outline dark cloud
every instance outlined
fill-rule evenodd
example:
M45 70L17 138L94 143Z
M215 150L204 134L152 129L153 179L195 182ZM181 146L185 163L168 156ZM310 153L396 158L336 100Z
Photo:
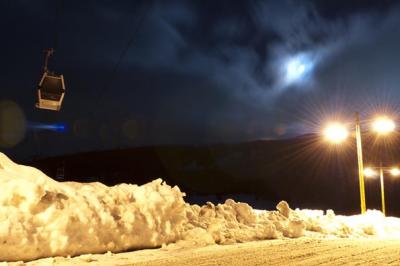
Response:
M344 113L350 113L354 110L370 110L371 103L386 104L397 108L396 97L400 96L396 86L399 82L399 38L395 33L400 24L400 12L395 1L346 2L332 1L222 1L63 1L56 3L52 1L10 1L1 3L1 22L3 35L8 37L0 44L3 57L2 74L2 98L13 101L21 107L27 120L46 123L66 121L72 129L65 135L49 132L35 132L28 130L25 140L11 150L17 154L31 154L36 151L46 154L159 143L196 143L238 141L261 138L281 138L309 132L316 129L309 126L326 114L339 109ZM56 43L58 47L51 67L66 76L67 92L62 112L56 114L33 109L34 87L40 74L43 49ZM316 64L306 83L282 84L282 60L299 53L306 53L312 57ZM62 140L63 145L55 145Z

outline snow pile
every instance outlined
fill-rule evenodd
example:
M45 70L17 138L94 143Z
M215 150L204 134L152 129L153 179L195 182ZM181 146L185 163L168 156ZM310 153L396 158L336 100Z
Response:
M85 184L70 182L56 182L37 169L15 164L0 152L0 261L30 260L42 257L75 255L93 253L116 252L128 250L163 246L168 248L215 244L227 244L269 239L306 237L365 237L400 238L400 218L384 217L379 211L368 211L365 215L347 216L335 215L332 209L326 212L315 210L292 210L285 201L278 203L276 211L265 211L255 210L247 204L228 199L224 204L215 205L209 202L203 206L186 204L183 199L184 195L177 187L171 188L159 179L142 186L123 184L111 187L98 183Z
M290 211L288 204L284 202L279 203L277 207L278 211L263 212L258 214L247 203L238 203L228 198L224 204L215 205L209 202L205 205L201 207L197 205L187 205L187 216L188 222L185 226L185 231L183 235L183 239L180 243L184 245L190 244L228 244L267 239L274 239L286 237L298 237L303 236L306 227L305 222L298 219L298 217L288 215Z
M61 255L65 256L89 253L103 253L109 251L116 252L131 249L155 247L178 240L185 218L185 206L183 195L177 187L172 188L157 180L142 186L123 184L112 187L108 187L99 183L84 184L74 183L60 183L51 179L37 169L15 164L0 152L0 261L30 260L42 257Z
M322 238L331 237L329 238L344 237L348 238L365 237L400 239L400 218L386 217L380 212L375 210L368 210L366 214L362 215L347 216L335 215L333 211L329 210L325 213L320 210L292 210L285 201L281 201L277 206L277 211L265 211L255 210L245 203L237 203L229 199L223 204L214 205L209 202L205 205L201 207L196 205L187 205L187 221L182 240L177 243L181 246L216 244L228 244L259 240L285 238L295 238L303 236Z
M312 231L326 236L345 237L349 238L360 237L370 237L392 239L400 239L400 219L393 217L385 217L382 212L375 210L368 210L365 214L361 215L347 216L337 215L336 216L332 210L328 210L324 216L324 211L314 210L298 210L298 209L292 212L305 222L307 235L313 235Z

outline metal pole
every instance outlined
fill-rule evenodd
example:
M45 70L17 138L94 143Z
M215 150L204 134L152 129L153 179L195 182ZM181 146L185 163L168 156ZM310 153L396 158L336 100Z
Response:
M385 201L384 184L384 179L382 163L380 163L380 177L381 193L381 197L382 211L384 215L385 217L386 215Z
M364 182L364 174L362 152L361 132L360 125L360 121L359 114L357 111L355 114L356 120L356 124L355 128L356 134L357 156L358 164L358 172L359 176L360 194L361 212L363 215L366 211L365 189Z

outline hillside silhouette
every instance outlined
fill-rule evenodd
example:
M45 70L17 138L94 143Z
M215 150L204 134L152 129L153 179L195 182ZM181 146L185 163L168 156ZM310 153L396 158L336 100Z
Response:
M58 177L63 181L100 182L110 185L121 183L143 184L157 178L161 178L171 185L178 185L187 195L189 199L209 195L222 199L229 195L250 195L260 202L274 203L286 199L293 207L324 209L334 209L337 213L350 214L359 212L359 189L355 142L352 138L342 145L334 146L324 141L317 135L305 135L297 138L282 140L263 140L232 144L220 144L199 146L177 145L152 146L113 150L88 152L61 156L37 159L26 163L40 169L53 178ZM380 162L386 166L396 165L400 160L398 136L387 139L379 139L365 134L363 142L364 164L378 166ZM385 174L386 203L388 215L400 214L400 177L395 177ZM379 177L366 180L367 208L380 209L380 196Z

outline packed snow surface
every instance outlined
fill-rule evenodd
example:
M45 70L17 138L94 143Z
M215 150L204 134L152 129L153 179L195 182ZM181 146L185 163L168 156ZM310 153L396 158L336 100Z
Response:
M98 183L57 182L35 168L16 164L0 152L0 261L32 260L37 258L55 256L72 256L81 254L113 252L162 246L166 249L178 246L182 247L215 244L226 244L268 239L308 237L330 238L341 237L400 238L400 218L384 217L379 211L368 211L365 215L347 216L337 216L331 209L326 212L316 210L292 210L285 201L278 203L276 211L253 210L247 203L239 203L229 199L223 204L214 205L210 202L203 206L186 204L184 200L184 194L176 187L170 187L158 179L142 186L123 184L111 187Z

